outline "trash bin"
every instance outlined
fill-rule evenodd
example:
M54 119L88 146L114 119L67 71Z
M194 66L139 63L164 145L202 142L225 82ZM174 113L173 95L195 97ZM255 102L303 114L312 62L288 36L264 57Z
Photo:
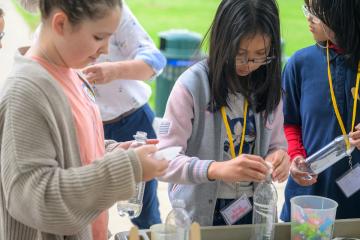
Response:
M171 30L163 32L159 33L160 41L160 49L161 51L167 59L167 64L163 72L156 80L156 104L155 108L157 117L162 117L164 113L166 105L167 100L173 86L176 80L186 69L197 61L201 58L201 54L199 48L202 38L200 34L188 31L189 30Z

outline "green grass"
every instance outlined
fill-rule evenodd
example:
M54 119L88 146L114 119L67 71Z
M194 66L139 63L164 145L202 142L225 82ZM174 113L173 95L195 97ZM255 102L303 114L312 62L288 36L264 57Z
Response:
M159 41L158 34L159 32L168 30L172 28L185 28L199 33L205 35L210 25L215 13L217 7L220 2L219 0L129 0L127 2L133 12L140 22L150 35L157 45ZM281 35L285 42L285 52L286 56L290 56L297 50L313 43L312 37L308 29L306 20L301 10L303 0L278 0L280 12L281 24ZM150 106L155 107L155 82L152 82L151 85L153 90L153 94L150 100Z
M16 0L11 0L11 1L15 7L18 13L23 17L25 21L28 25L32 31L34 31L38 25L40 20L40 15L38 14L32 14L24 10L19 4Z
M220 0L128 0L127 2L133 12L140 22L158 46L159 40L157 33L171 29L187 29L205 35L211 23ZM306 20L302 14L301 7L304 0L278 0L280 10L281 26L281 33L285 43L285 55L290 56L297 50L313 43L313 40L307 26ZM36 26L39 20L39 16L32 15L26 12L16 5L18 10L32 29ZM151 83L153 90L153 95L150 101L150 105L154 108L155 81ZM14 4L16 0L12 0Z

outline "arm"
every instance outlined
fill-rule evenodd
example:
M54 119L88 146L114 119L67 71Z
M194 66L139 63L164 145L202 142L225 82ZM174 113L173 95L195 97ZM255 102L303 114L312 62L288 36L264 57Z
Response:
M304 179L308 174L298 170L297 162L303 162L306 155L306 150L303 145L301 130L302 125L300 108L301 104L301 86L302 78L299 73L301 66L296 60L297 56L295 53L289 60L287 64L284 69L282 76L283 87L285 92L283 109L284 115L284 128L287 140L288 140L289 146L288 152L291 158L290 173L294 181L303 186L308 186L314 184L317 178L315 175L311 180Z
M111 206L115 201L131 197L134 191L135 183L142 180L142 168L134 152L118 150L111 153L89 165L80 167L76 165L81 161L74 159L65 159L70 167L65 169L60 167L59 159L66 158L66 154L62 157L65 149L59 149L60 144L53 141L60 138L55 130L59 126L53 125L55 121L47 103L46 96L33 85L24 81L15 85L12 92L5 97L1 104L2 125L1 158L1 178L6 208L15 219L33 228L46 232L62 235L73 235L85 227L99 214Z
M302 139L302 135L300 126L288 124L285 124L284 127L286 138L288 142L289 147L288 148L288 153L290 157L291 161L296 157L299 157L306 158L306 152L303 145Z
M283 109L282 104L281 100L273 114L273 118L270 124L268 119L267 127L271 128L271 135L270 139L269 151L265 159L267 161L271 162L273 166L274 170L272 174L274 181L284 182L288 177L290 165L290 161L287 152L287 143L284 132L284 119L282 109Z
M148 35L126 4L124 4L121 23L113 36L114 41L122 55L121 54L122 61L112 62L106 62L87 67L84 72L90 82L105 83L116 79L137 80L147 80L160 74L165 66L166 64L166 59L156 47Z
M185 184L192 184L209 182L207 174L209 166L214 160L200 160L199 158L187 156L185 154L187 147L187 142L191 135L192 131L192 120L194 117L194 103L192 97L186 88L178 81L177 81L169 97L164 117L167 120L171 122L171 124L168 135L159 135L159 149L174 146L181 146L182 150L181 154L169 163L169 167L167 173L159 180L176 183Z

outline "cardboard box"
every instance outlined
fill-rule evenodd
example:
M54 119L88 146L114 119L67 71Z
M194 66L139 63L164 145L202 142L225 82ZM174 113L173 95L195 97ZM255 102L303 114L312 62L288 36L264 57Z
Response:
M203 227L201 228L201 232L202 240L247 240L251 239L253 225L238 225L236 226L225 226ZM358 219L335 220L335 225L333 237L360 238L360 218ZM287 240L291 239L291 223L276 223L275 226L275 240ZM149 230L140 231L140 240L150 240L150 234ZM127 236L128 232L123 232L115 235L115 240L127 240Z

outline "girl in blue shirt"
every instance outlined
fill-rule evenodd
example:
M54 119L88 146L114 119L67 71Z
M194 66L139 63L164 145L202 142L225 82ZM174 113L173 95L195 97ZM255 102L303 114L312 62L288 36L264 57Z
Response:
M291 138L287 135L290 147L292 141L297 141L297 147L304 147L306 154L310 155L326 145L338 136L350 133L350 144L357 147L352 153L352 158L344 158L311 180L307 180L303 178L306 174L299 171L293 162L290 170L291 174L285 189L285 202L280 218L285 221L290 221L290 199L295 196L309 194L331 198L339 203L336 219L355 218L360 218L360 208L353 207L360 202L360 190L356 191L350 196L345 195L342 188L337 184L337 180L342 177L351 169L359 170L357 165L360 161L360 126L359 122L360 112L358 107L354 109L354 96L359 100L358 93L356 89L356 82L360 80L360 2L356 0L311 0L304 3L303 11L308 21L310 30L316 40L316 44L296 52L290 59L283 72L283 85L286 93L284 100L284 115L285 129L288 127L300 129L299 135ZM297 154L293 159L301 161L307 157L303 154ZM359 179L352 179L359 187ZM339 111L339 117L336 117L335 111ZM298 153L303 151L294 149ZM330 92L334 93L332 98Z

